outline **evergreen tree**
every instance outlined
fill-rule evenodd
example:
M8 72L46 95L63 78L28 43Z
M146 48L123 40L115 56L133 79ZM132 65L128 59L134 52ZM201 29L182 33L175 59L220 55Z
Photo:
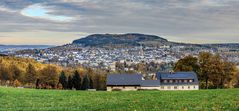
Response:
M90 77L89 76L90 84L90 89L94 89L93 82L92 78Z
M85 75L83 80L82 87L81 89L84 90L86 90L90 88L90 81L88 75Z
M75 71L74 75L73 76L73 86L76 90L80 90L81 86L81 78L79 73L77 72L79 71Z
M71 75L68 76L67 87L68 89L72 89L73 87L73 79Z
M40 79L37 79L36 82L35 87L36 85L36 89L39 89L40 81Z
M67 88L67 76L66 78L65 73L66 72L62 71L60 76L59 79L59 83L61 83L64 90L65 89Z

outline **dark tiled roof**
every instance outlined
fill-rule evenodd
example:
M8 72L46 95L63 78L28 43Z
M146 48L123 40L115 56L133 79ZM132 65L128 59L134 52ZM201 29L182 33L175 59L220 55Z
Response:
M196 75L194 72L183 72L169 73L159 73L161 72L157 73L157 79L194 79Z
M194 72L177 72L172 74L170 73L157 73L157 80L142 80L142 75L140 74L112 74L107 76L107 83L105 83L109 86L121 86L123 85L128 86L146 86L150 87L164 85L195 85L199 84L198 77L197 79L197 74ZM163 79L169 79L173 80L178 79L192 79L193 81L194 82L180 83L162 83L159 81Z
M142 79L142 75L140 74L110 74L112 75L108 75L107 78L107 85L119 85L117 86L124 85L138 85L138 87L141 83Z
M193 81L194 82L186 83L160 83L163 85L181 85L186 84L184 85L193 84L191 85L198 84L199 82L197 76L198 75L194 72L184 72L168 73L159 73L161 72L157 73L157 78L158 80L167 79L175 79L173 80L178 79L192 79Z
M158 80L142 80L141 85L142 86L150 86L148 87L152 86L150 87L156 86L160 86L160 81Z

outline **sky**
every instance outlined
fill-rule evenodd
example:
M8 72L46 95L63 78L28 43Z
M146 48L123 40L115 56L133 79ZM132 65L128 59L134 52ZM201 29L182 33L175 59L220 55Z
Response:
M135 33L140 33L160 36L171 41L191 43L239 43L239 0L0 0L0 44L18 44L33 45L37 44L52 45L61 45L73 42L73 40L81 38L91 34L103 34L108 33L112 34Z

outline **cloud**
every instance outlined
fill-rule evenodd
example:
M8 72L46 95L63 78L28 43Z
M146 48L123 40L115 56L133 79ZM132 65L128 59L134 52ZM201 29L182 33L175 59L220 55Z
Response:
M89 34L98 33L138 33L153 34L164 37L170 40L190 42L197 43L200 39L204 42L213 42L213 38L217 42L226 42L230 41L239 42L239 24L238 20L239 16L239 0L119 0L45 0L0 0L0 25L1 23L0 32L0 37L3 32L7 32L17 34L17 32L25 32L44 33L42 32L35 32L36 30L49 31L49 33L41 34L43 37L47 34L54 33L60 39L65 39L56 32L60 32L68 34L72 32L85 32ZM50 42L55 37L48 37ZM40 36L32 38L40 40ZM83 36L75 35L74 36L79 38ZM21 33L21 37L26 33ZM8 37L14 36L12 35Z
M34 18L44 19L58 22L70 22L74 20L74 18L72 17L65 16L61 15L57 15L49 14L53 11L52 10L45 7L41 4L33 4L35 5L31 5L27 7L22 10L21 9L21 13L22 15Z
M0 6L0 12L9 12L12 13L17 11L10 9L3 6Z

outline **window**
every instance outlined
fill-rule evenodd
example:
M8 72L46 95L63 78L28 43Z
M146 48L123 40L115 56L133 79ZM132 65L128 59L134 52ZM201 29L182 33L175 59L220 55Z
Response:
M194 90L196 87L197 86L194 86Z
M113 89L113 86L110 87Z
M184 89L184 86L182 86L182 89Z
M135 86L135 89L137 89L137 86Z
M190 86L188 86L188 89L190 89Z
M123 86L123 89L125 89L125 86Z
M171 89L171 87L169 86L167 86L167 89Z
M189 80L189 82L192 82L192 80Z
M179 87L175 86L174 85L174 89L177 89Z
M162 86L161 89L164 89L164 86Z

